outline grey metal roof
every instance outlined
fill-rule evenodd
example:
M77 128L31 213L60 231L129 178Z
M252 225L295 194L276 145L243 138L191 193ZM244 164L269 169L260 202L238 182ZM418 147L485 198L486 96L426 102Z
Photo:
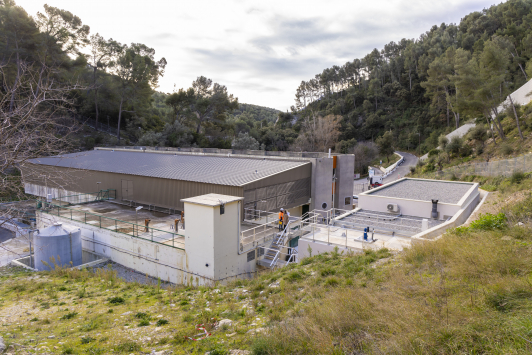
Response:
M425 180L411 179L406 179L393 183L388 186L385 185L374 192L368 191L368 195L416 200L429 201L433 199L443 203L457 204L474 184L470 183L446 181Z
M140 152L134 152L99 150L80 152L59 156L38 158L30 160L31 163L79 169L171 179L234 186L240 186L310 163L305 161L301 162L293 161L204 156L192 155L180 155Z

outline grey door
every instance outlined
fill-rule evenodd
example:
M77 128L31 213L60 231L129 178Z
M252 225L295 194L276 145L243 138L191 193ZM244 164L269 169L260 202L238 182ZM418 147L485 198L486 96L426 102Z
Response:
M133 181L129 180L121 180L122 186L122 200L133 200Z

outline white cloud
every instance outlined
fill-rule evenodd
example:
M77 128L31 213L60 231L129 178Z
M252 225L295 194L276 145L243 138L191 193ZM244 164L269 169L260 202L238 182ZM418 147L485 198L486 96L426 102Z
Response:
M341 0L319 1L315 0L299 1L273 0L268 1L244 0L224 1L152 0L148 2L137 0L95 0L88 2L65 0L46 0L49 5L69 10L90 26L92 34L98 32L107 38L111 37L123 43L140 42L156 49L156 58L164 56L168 62L165 76L160 81L160 91L171 92L174 86L187 88L197 76L204 75L224 85L242 102L277 108L284 111L292 104L296 88L302 80L308 80L325 68L362 57L374 48L380 49L387 43L405 38L416 38L434 25L458 21L472 11L479 11L491 5L493 0L397 0L349 1ZM16 0L32 15L41 10L45 0Z

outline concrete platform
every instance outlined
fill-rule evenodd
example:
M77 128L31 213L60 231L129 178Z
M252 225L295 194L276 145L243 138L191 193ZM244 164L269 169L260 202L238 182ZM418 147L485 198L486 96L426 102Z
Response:
M184 248L185 244L184 231L180 222L177 234L174 228L175 223L175 219L181 220L181 215L171 215L155 211L149 211L147 206L138 212L138 217L135 208L107 201L102 201L85 204L68 206L68 209L64 208L59 211L61 217L78 221L91 225L108 229L114 231L137 236L141 238L176 247ZM143 227L145 219L150 219L151 221L149 225L150 229L147 233ZM51 214L56 215L56 210L52 209ZM134 226L134 224L140 225L140 227ZM98 216L102 216L101 220ZM151 228L154 228L153 233Z
M375 233L373 236L374 242L371 243L358 239L363 237L363 232L355 230L345 229L338 227L331 227L329 233L326 227L324 228L315 228L313 232L311 231L300 239L327 244L328 245L335 246L357 250L372 249L377 250L383 248L400 251L411 246L410 237L394 236L387 234ZM371 233L369 233L367 238L371 240Z

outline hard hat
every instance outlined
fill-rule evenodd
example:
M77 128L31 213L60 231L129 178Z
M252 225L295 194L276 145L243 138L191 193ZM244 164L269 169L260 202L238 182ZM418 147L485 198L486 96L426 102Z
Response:
M280 211L283 211L283 208L280 208Z

